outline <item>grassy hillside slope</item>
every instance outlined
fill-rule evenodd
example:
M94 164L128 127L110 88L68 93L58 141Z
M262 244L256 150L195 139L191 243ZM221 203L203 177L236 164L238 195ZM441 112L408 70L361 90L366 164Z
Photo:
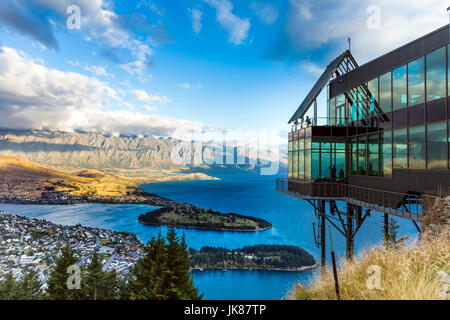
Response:
M341 299L348 300L435 300L448 299L450 295L448 291L450 275L450 230L449 226L450 208L450 197L441 197L430 203L424 208L425 216L422 227L424 231L421 242L388 247L373 247L352 261L343 261L338 271L338 276ZM314 283L308 287L298 285L292 292L289 298L296 300L336 300L334 279L332 269L328 268L324 275L317 274ZM375 267L379 267L380 274L380 289L369 289L373 283Z
M7 196L13 195L15 196L40 197L43 192L51 191L64 192L76 196L90 196L94 195L111 197L124 196L137 190L137 181L106 173L94 170L86 170L70 174L50 169L41 166L15 157L0 155L0 195Z

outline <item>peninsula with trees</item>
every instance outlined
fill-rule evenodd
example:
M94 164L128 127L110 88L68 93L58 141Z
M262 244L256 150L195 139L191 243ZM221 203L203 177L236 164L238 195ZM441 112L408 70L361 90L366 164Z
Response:
M164 225L178 227L203 229L231 231L261 231L272 227L272 224L262 219L232 213L224 214L215 210L199 208L191 205L184 205L182 206L170 206L158 209L139 216L139 222L150 225Z

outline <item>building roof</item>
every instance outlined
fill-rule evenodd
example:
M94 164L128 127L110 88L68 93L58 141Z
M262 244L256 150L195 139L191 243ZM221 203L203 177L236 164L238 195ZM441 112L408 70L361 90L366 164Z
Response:
M356 62L348 49L340 55L336 58L329 64L316 83L297 110L291 118L288 123L291 123L295 121L304 116L304 115L317 98L320 93L335 73L341 74L338 69L347 57L353 62L355 68L357 66Z

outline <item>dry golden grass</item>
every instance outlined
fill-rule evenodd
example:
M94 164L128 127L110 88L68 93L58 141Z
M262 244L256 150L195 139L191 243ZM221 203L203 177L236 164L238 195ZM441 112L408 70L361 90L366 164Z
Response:
M98 171L88 170L70 174L46 168L30 162L14 157L0 155L0 195L13 196L40 197L42 193L49 190L49 188L55 188L55 191L65 192L77 196L100 196L111 197L124 196L137 189L136 181L118 176Z
M338 271L338 275L341 299L348 300L437 300L444 299L444 286L441 280L440 271L450 273L450 242L448 236L432 237L421 243L405 245L395 249L388 249L373 247L351 262L343 261ZM310 299L325 300L336 299L333 274L329 268L324 276L317 274L313 285L310 287L296 286L289 299L301 300ZM368 268L374 265L381 269L381 290L374 289L370 290L367 285L367 281L373 273L368 273Z
M33 198L40 198L42 193L52 188L56 191L63 192L75 196L123 197L132 194L139 189L138 185L143 183L176 180L204 180L217 179L208 176L202 173L185 173L177 171L165 170L142 170L138 171L128 170L121 170L118 174L111 170L100 171L96 170L83 170L71 174L47 168L22 159L10 156L0 155L0 196L21 196Z

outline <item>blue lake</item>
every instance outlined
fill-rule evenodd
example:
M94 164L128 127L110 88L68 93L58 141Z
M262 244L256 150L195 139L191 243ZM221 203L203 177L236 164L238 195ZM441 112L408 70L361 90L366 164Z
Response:
M260 232L233 232L211 231L179 228L179 232L184 232L188 246L198 249L204 246L217 246L231 248L239 248L247 245L260 244L280 244L297 245L307 250L319 261L321 253L314 243L312 224L315 218L313 208L306 202L275 192L275 176L263 176L253 173L220 174L221 181L181 181L146 184L141 187L145 190L178 201L188 202L200 207L211 208L226 213L231 212L263 218L273 224L274 228ZM137 216L156 208L144 205L125 205L85 204L66 206L0 204L0 209L9 213L47 220L57 224L70 225L80 224L93 227L133 232L145 243L160 232L164 235L167 227L147 226L138 223ZM297 282L309 283L313 272L236 271L206 271L193 273L195 282L207 299L256 299L267 300L283 298ZM356 254L368 246L381 243L383 218L381 214L373 212L370 218L364 223L355 239ZM410 221L398 219L401 234L406 234L413 238L418 232ZM333 242L338 255L345 255L345 238L336 231L333 231Z

